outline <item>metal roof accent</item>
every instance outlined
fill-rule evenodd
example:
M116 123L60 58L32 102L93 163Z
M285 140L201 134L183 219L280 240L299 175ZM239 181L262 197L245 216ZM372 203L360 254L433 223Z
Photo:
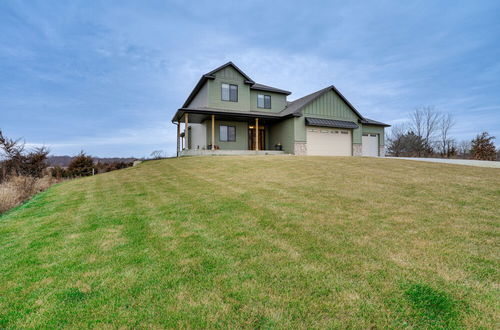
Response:
M313 126L320 126L327 127L336 128L355 129L359 127L356 123L349 121L335 120L329 119L305 117L306 125Z

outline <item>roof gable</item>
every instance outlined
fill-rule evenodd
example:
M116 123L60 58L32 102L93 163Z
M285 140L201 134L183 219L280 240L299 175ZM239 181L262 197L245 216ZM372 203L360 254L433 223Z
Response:
M255 83L253 80L231 61L230 61L201 76L200 80L198 82L184 103L183 102L182 108L187 108L192 101L208 79L212 80L216 78L216 73L226 68L230 67L240 74L243 78L245 84L249 84L251 89L258 90L269 91L288 95L292 93L291 92L284 90L265 85Z
M364 120L364 118L354 107L338 90L334 85L332 85L318 91L305 96L294 101L289 103L289 104L285 110L284 109L282 115L293 115L298 116L302 115L302 112L307 106L327 93L331 91L337 95L350 109L360 120Z
M231 61L215 69L204 75L204 77L208 78L209 79L215 79L215 73L224 69L227 67L231 67L235 70L245 78L245 83L248 84L255 84L255 82L247 75L233 63Z

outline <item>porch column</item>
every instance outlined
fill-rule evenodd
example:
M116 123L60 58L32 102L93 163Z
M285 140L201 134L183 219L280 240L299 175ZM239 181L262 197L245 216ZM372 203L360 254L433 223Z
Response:
M185 145L186 149L189 149L189 143L188 122L188 113L185 113Z
M256 129L255 138L256 142L254 143L256 143L255 150L258 151L259 149L259 128L258 124L259 120L260 119L256 118L255 125Z
M212 115L211 128L211 140L212 150L214 150L215 142L215 115Z
M177 127L177 142L176 140L177 144L176 146L177 152L177 157L179 157L180 141L180 123L178 120Z

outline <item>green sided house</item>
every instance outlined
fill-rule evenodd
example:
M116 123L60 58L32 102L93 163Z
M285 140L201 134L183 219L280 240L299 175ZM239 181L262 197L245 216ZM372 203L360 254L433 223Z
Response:
M177 110L172 120L177 126L177 156L237 154L270 154L283 153L299 155L340 156L384 156L384 128L390 125L363 117L354 107L333 85L293 101L286 101L291 92L257 83L231 62L229 62L202 76L181 108Z

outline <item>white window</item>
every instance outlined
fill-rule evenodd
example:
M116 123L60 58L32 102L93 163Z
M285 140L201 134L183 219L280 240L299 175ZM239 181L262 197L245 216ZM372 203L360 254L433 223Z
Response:
M232 142L236 141L236 130L235 126L232 126L220 125L219 130L219 140L222 142Z
M236 85L229 84L225 83L221 83L221 100L226 101L237 102L238 100L238 86Z
M257 107L259 108L263 108L270 109L271 107L271 96L269 95L258 94L257 97Z

